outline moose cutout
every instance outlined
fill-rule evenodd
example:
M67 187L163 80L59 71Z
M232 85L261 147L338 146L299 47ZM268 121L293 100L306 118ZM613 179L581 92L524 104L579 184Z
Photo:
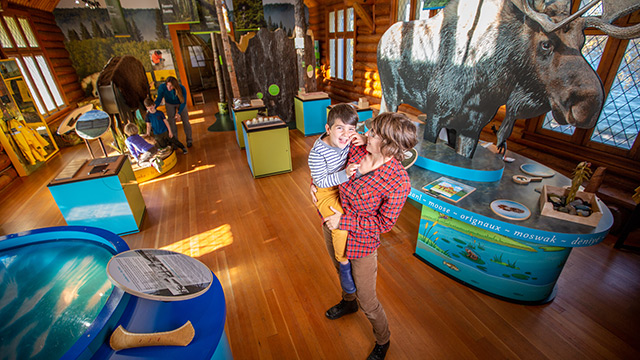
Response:
M640 24L624 28L611 25L613 21L640 8L640 0L607 1L603 3L603 15L599 17L580 16L601 1L595 0L576 13L570 15L571 0L453 0L439 13L431 19L396 23L385 32L378 45L377 60L382 89L381 112L394 111L403 103L413 106L426 114L424 139L435 143L441 130L445 127L449 134L449 145L455 148L457 153L468 158L473 157L481 131L492 119L500 106L506 105L506 115L497 135L497 147L503 151L516 119L535 117L551 111L559 124L587 128L594 126L602 109L604 98L604 91L599 77L580 53L585 41L583 30L587 27L595 27L614 37L627 39L640 37Z

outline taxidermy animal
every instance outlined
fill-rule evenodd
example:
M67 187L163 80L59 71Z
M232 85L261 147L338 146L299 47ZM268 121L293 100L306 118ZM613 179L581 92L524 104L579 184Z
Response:
M141 114L145 114L144 99L150 95L150 89L143 64L134 56L126 55L113 57L109 60L100 73L97 82L98 87L108 86L113 83L122 96L118 102L120 114L129 122L133 117L130 113L140 108Z
M516 119L534 117L552 111L557 122L583 128L594 127L603 105L604 93L600 79L580 53L585 40L583 29L590 26L599 28L612 36L626 39L640 36L640 26L621 28L609 24L616 19L640 8L640 0L618 0L604 3L602 17L581 17L582 11L570 16L570 0L453 0L441 11L431 19L396 23L387 30L379 42L377 60L382 89L381 111L395 111L402 102L413 106L426 114L424 139L435 142L441 129L446 127L450 135L449 143L459 154L469 158L473 156L481 130L494 116L500 106L506 105L506 114L497 136L498 147L504 149ZM589 8L600 1L596 0L584 8Z

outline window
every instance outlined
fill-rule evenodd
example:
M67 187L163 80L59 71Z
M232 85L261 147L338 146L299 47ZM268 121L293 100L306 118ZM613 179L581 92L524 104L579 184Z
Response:
M433 16L443 7L447 4L449 0L397 0L396 17L396 21L424 20Z
M191 66L194 68L201 67L205 67L206 65L205 59L202 47L200 46L188 46L189 53L191 62Z
M535 132L544 137L553 138L572 145L627 157L633 157L632 150L640 146L635 144L640 130L640 39L626 40L619 40L608 36L596 29L587 29L585 45L583 46L582 53L589 64L597 71L605 86L605 99L603 109L599 116L596 126L592 129L577 129L569 125L559 125L550 113L541 118L535 120ZM602 2L586 12L585 16L598 16L602 14ZM631 17L626 17L620 20L627 23L620 26L631 25L637 22L638 14L635 20ZM590 0L582 0L577 8L574 5L574 11L585 6Z
M28 87L34 97L34 101L41 115L46 116L58 111L66 105L54 77L50 67L27 17L16 15L3 14L0 23L0 44L8 58L15 59L22 73Z
M342 8L330 12L328 21L329 27L328 31L329 45L329 59L330 77L337 79L349 81L353 81L353 64L355 52L355 14L353 8Z

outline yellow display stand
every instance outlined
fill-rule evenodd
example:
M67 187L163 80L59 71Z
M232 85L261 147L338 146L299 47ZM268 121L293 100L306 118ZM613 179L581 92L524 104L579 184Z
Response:
M137 164L132 166L136 180L140 183L154 179L166 173L172 169L177 163L177 158L174 150L165 158L163 158L164 164L160 173L152 166L140 167Z

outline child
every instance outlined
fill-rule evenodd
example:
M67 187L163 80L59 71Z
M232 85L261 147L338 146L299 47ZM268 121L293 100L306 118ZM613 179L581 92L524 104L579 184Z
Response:
M174 135L163 112L156 109L154 101L147 97L144 101L147 111L145 118L147 125L147 136L151 135L152 129L153 131L154 137L158 147L163 148L171 145L175 148L180 148L184 155L188 153L186 148Z
M163 161L156 156L157 148L142 138L138 133L138 126L132 123L125 125L124 131L127 136L125 143L131 154L135 158L139 164L148 160L155 169L160 173L162 172Z
M348 180L356 171L358 164L351 164L345 168L350 142L356 136L366 143L366 138L355 131L358 120L358 114L350 104L338 104L331 109L327 117L326 132L316 140L310 152L308 161L314 185L319 189L316 194L317 200L316 206L324 218L334 214L332 208L338 211L342 211L339 201L338 185ZM340 264L340 276L342 289L347 293L353 294L356 290L352 275L350 262L344 255L348 232L343 230L332 230L332 237L336 259Z

